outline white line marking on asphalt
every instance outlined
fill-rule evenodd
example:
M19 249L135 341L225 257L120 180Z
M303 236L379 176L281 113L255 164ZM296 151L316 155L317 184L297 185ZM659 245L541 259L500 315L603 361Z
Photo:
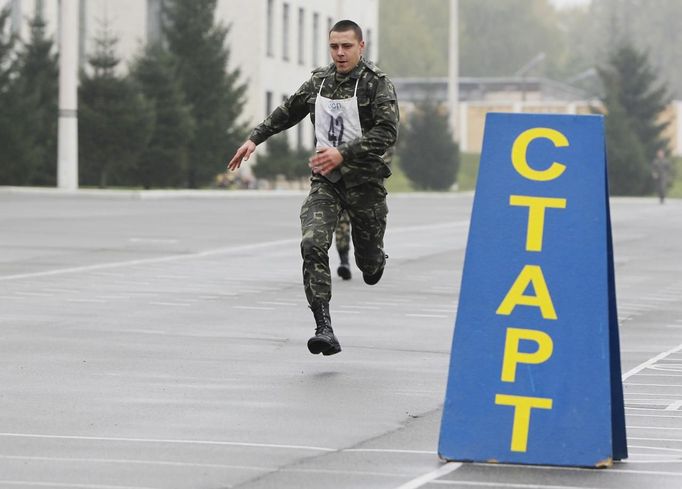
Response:
M682 387L682 385L678 384L656 384L638 383L634 383L626 382L625 384L629 386L645 386L650 387L648 386L655 387ZM638 374L641 375L645 375L643 374Z
M562 471L594 473L594 469L585 467L569 467L524 465L512 464L496 464L472 463L472 465L490 468L515 468L523 470L546 471L550 471L555 472ZM624 469L618 468L620 465L636 463L649 463L649 460L633 461L631 455L628 460L618 461L616 466L609 468L606 472L610 474L619 472L628 473L682 477L682 472L652 471L629 469ZM639 454L639 455L660 457L660 454ZM681 462L680 460L667 459L665 462L670 462L674 461Z
M682 378L682 374L662 373L645 373L641 372L636 375L640 376L644 376L661 377L671 377Z
M62 483L49 481L22 481L0 480L0 484L4 487L13 486L17 486L50 487L58 487L82 489L159 489L149 486L132 486L110 485L86 484Z
M255 443L223 441L197 440L157 439L114 437L105 437L60 435L30 434L18 433L0 433L0 437L23 438L52 439L72 440L81 441L104 441L134 443L150 443L173 444L202 445L229 446L246 447L286 449L327 452L337 452L337 449L311 446L291 445L277 444Z
M160 244L174 244L179 241L176 239L149 238L138 238L132 237L127 241L134 243Z
M345 452L365 452L370 453L374 452L381 453L395 453L418 454L422 454L435 455L438 453L435 451L415 450L395 449L383 449L361 448L357 448L353 449L344 449L340 451Z
M235 309L252 310L274 310L276 309L272 307L256 306L236 306L238 305L232 307Z
M660 360L674 353L676 353L682 350L682 343L676 347L660 354L650 359L622 375L622 380L624 381L630 377L653 365Z
M113 459L101 458L86 458L48 457L26 456L16 456L0 455L0 459L7 460L46 461L46 462L99 463L124 464L147 465L175 466L180 467L222 468L231 469L260 471L261 472L277 470L277 467L257 466L201 463L177 462L158 460Z
M544 484L540 485L534 484L512 483L492 482L463 481L448 480L437 481L433 481L432 484L447 485L459 485L483 487L506 488L533 489L604 489L602 488L598 488L591 486L578 486L556 485L548 485Z
M432 483L437 479L454 471L461 467L463 463L448 462L437 469L414 479L398 487L397 489L417 489L428 483Z
M22 274L0 276L0 281L6 281L83 272L88 272L132 266L188 260L219 255L226 255L245 252L274 247L278 248L288 245L297 244L301 241L299 237L294 239L285 239L227 247L191 253L125 261L105 263ZM427 225L406 226L392 229L387 233L387 237L394 233L411 232L425 230L434 230L452 228L456 228L463 225L468 225L469 220Z
M665 411L661 408L656 408L636 407L632 407L626 406L625 409L635 410L646 411L663 412ZM682 416L677 416L681 418L682 418ZM654 404L653 402L649 404Z
M188 307L192 305L193 304L188 303L184 303L174 302L174 303L158 301L152 301L147 303L150 305L164 306L175 307Z
M100 299L65 299L66 302L77 303L88 303L99 304L103 304L107 303L107 301Z
M676 448L657 447L645 446L632 445L628 445L628 448L646 449L653 450L658 450L667 451L678 452L682 453L682 449Z
M630 429L661 430L682 430L682 427L661 427L641 426L636 426L628 425L627 428Z
M678 411L681 406L682 408L682 401L678 400L678 401L673 402L664 409L667 411Z
M26 292L18 291L14 293L19 296L34 297L53 297L54 295L55 294L46 293L30 292Z
M682 416L664 415L639 414L635 413L627 413L627 417L649 417L656 418L677 419L682 419ZM665 411L659 410L654 410L652 411L658 411L663 412Z
M405 314L406 317L427 318L448 318L449 316L450 315L436 314Z

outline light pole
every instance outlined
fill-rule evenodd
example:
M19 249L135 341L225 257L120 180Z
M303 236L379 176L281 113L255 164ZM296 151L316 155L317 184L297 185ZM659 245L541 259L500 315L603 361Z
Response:
M458 100L459 96L458 75L459 51L458 46L458 0L450 0L450 10L449 15L450 19L448 52L449 58L448 83L448 104L450 128L455 142L459 142L460 135L459 120L459 105Z
M60 0L59 11L59 108L58 133L58 188L65 190L76 190L78 186L78 147L77 88L78 76L79 0Z

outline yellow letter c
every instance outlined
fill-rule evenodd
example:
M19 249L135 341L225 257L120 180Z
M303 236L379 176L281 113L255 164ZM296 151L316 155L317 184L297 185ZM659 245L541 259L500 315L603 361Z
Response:
M514 142L512 148L512 163L517 172L528 179L538 181L548 181L558 178L565 170L565 165L557 162L553 162L550 167L545 170L535 170L529 166L526 157L529 144L534 140L540 138L544 138L548 139L553 143L555 147L565 147L569 145L568 140L565 135L560 132L550 128L532 128L521 133Z

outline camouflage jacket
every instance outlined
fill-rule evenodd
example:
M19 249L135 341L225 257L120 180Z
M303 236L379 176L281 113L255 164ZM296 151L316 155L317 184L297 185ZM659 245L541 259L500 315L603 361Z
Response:
M321 84L326 79L320 95L333 99L342 99L352 97L357 80L357 92L360 120L363 134L360 138L340 144L337 148L345 160L339 168L347 188L369 181L380 181L392 174L382 155L396 143L399 123L399 111L394 86L387 76L372 63L361 59L357 67L346 76L337 76L334 64L314 70L311 77L290 97L279 106L259 125L251 132L250 139L258 145L271 136L295 125L308 115L315 124L315 103Z

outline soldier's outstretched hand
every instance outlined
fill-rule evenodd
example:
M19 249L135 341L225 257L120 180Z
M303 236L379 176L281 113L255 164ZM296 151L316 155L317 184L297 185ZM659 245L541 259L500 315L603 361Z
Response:
M238 169L243 161L248 161L250 155L256 150L256 145L252 140L248 140L242 144L228 164L227 167L230 170L234 170Z

